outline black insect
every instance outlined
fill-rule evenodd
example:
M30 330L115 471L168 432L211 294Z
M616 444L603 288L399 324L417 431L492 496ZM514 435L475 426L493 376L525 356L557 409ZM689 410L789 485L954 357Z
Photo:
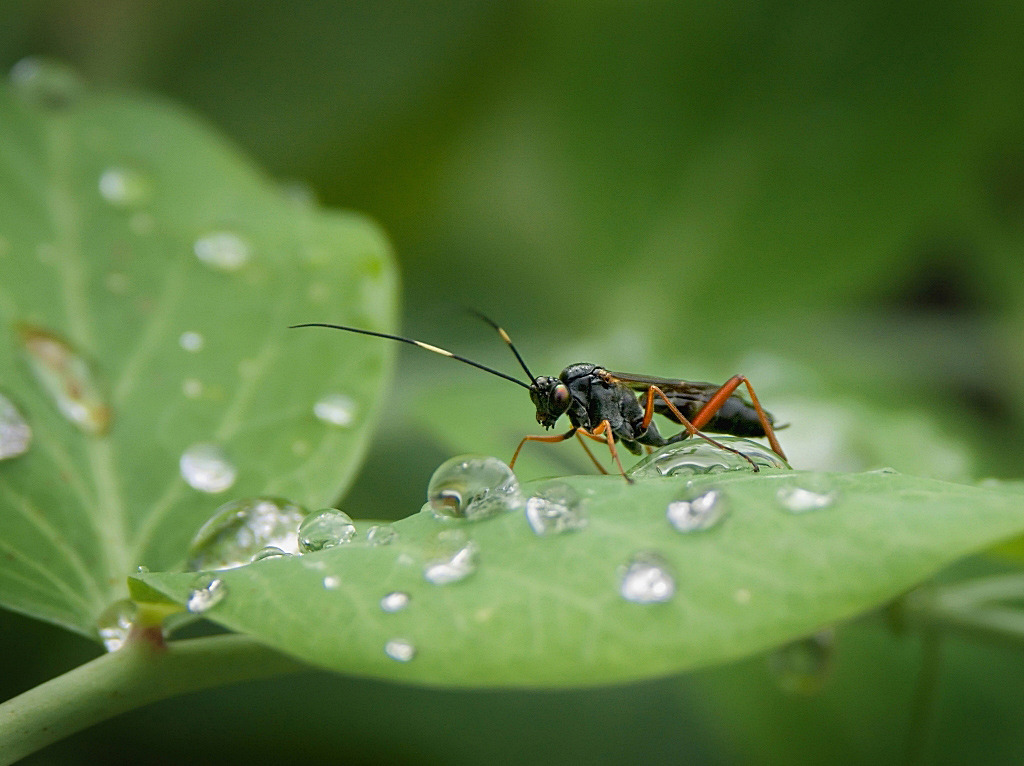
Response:
M628 481L616 448L617 441L634 454L640 454L643 448L659 447L691 437L701 438L721 449L740 455L757 471L758 467L748 456L707 436L704 431L742 436L767 437L772 449L785 460L785 455L775 435L772 416L762 408L749 381L743 375L735 375L722 385L615 372L587 363L570 364L557 377L533 375L505 331L488 317L477 314L497 331L513 353L531 382L526 382L441 348L410 338L335 324L307 323L291 327L323 327L399 341L454 359L527 388L536 409L536 420L546 429L551 429L562 415L566 415L572 426L566 433L554 435L527 435L520 442L509 464L514 465L523 446L529 441L554 443L577 437L590 458L602 473L606 472L583 441L584 436L606 444L620 472ZM661 435L653 419L654 414L660 414L682 425L684 430L667 438ZM749 403L734 393L740 385L745 385L750 396Z

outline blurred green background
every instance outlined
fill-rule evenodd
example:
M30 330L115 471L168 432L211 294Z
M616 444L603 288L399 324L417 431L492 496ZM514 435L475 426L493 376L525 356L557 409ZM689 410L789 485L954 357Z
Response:
M404 276L404 332L512 371L508 352L461 308L480 307L505 325L537 374L580 360L651 374L721 380L738 371L750 376L769 409L792 426L780 435L796 466L856 470L883 465L953 479L1020 476L1024 427L1024 4L939 2L487 3L82 0L61 2L5 1L0 29L0 64L8 67L27 54L63 58L99 87L143 89L177 101L217 126L275 177L304 185L324 204L369 212L390 232ZM1007 650L946 641L930 694L916 694L923 650L916 636L895 636L879 619L840 630L831 680L817 697L793 698L777 689L762 658L682 678L583 692L459 693L398 687L313 673L165 702L97 727L30 759L32 763L220 763L250 760L435 764L490 761L654 763L904 762L908 752L930 763L1010 763L1024 759L1022 658ZM353 515L400 517L418 509L432 467L508 422L517 434L535 430L529 401L506 383L411 350L402 354L389 409L363 477L344 502ZM91 644L13 614L0 614L0 690L6 698L96 654Z

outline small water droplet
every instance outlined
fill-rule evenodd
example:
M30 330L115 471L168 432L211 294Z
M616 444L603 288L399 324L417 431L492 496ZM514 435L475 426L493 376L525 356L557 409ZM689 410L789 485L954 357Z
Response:
M707 529L716 525L724 518L727 512L727 504L722 490L715 488L707 488L701 489L689 488L668 504L666 514L668 520L677 531L684 533L688 533Z
M203 386L202 382L194 378L188 378L183 381L182 388L183 394L190 399L197 399L201 397L203 393Z
M397 530L390 524L372 525L367 531L367 541L370 545L375 546L389 545L397 541L399 536Z
M573 488L564 482L554 482L545 485L526 500L525 514L529 525L537 535L555 535L583 528L586 524L586 519L583 514L581 497Z
M242 268L249 260L251 256L251 249L247 242L235 233L228 231L215 231L204 235L197 239L193 246L193 252L202 263L216 270L227 272L235 272Z
M455 519L478 520L518 507L522 501L518 482L514 474L506 464L494 457L470 456L459 456L446 461L433 473L428 486L428 501L435 516L440 519Z
M776 494L777 499L785 510L791 513L798 514L824 509L832 506L838 498L838 492L829 486L827 478L821 475L807 474L801 476L798 483L789 484L779 489Z
M0 393L0 460L14 458L27 452L31 443L32 431L24 417L11 401L4 395Z
M107 432L113 415L97 385L91 365L69 344L61 338L42 329L22 324L18 330L32 370L36 378L55 403L62 415L84 432L93 435L101 435Z
M225 491L233 485L237 477L237 468L231 463L222 449L214 444L199 443L190 446L182 454L179 461L180 473L183 479L194 489L213 494Z
M151 194L151 185L148 178L137 170L123 167L110 167L103 171L99 179L98 186L100 195L110 204L122 208L137 206L147 201Z
M314 415L321 421L334 426L343 427L350 426L354 421L357 409L355 401L347 395L339 393L332 393L321 397L314 405Z
M114 603L102 612L96 621L96 628L100 638L108 652L113 652L122 648L128 640L132 627L137 615L137 605L129 599L122 599Z
M666 561L660 555L650 552L642 552L634 555L623 571L620 583L620 594L627 600L635 603L646 604L670 601L675 592L675 580Z
M269 545L256 552L251 559L252 563L269 559L283 558L291 555L277 546Z
M179 338L179 344L181 348L189 352L197 352L201 350L205 344L205 339L201 333L194 331L186 331L181 334Z
M460 582L476 571L478 560L478 546L474 541L456 536L448 536L438 535L440 555L428 561L425 566L423 572L424 578L433 585L445 585Z
M791 694L811 695L821 691L829 675L835 651L835 630L828 628L778 648L768 655L769 672L781 690Z
M407 662L412 660L415 656L416 650L413 644L407 640L403 639L392 639L386 643L384 650L387 656L399 662Z
M634 479L654 478L665 476L713 474L736 470L751 471L751 464L740 455L721 449L700 438L690 438L658 449L628 470L627 475ZM788 469L789 465L767 447L749 439L715 435L715 440L746 455L760 468L775 468Z
M387 613L395 613L404 610L409 604L411 599L408 593L400 591L394 591L387 594L381 599L380 604L382 610Z
M45 108L60 109L69 107L80 98L84 90L84 86L78 74L66 64L41 57L32 57L22 58L10 69L9 80L23 98Z
M332 508L326 508L310 514L303 520L298 529L298 542L299 550L303 553L315 552L350 542L353 538L356 530L351 517L342 511Z
M260 496L232 501L223 505L201 526L189 546L188 566L192 571L229 569L248 564L261 549L272 546L288 553L298 553L297 530L305 514L301 506L281 498Z
M341 583L341 577L334 575L328 575L323 578L323 585L325 589L334 590L340 587Z
M227 586L222 579L205 576L198 581L196 586L190 592L185 606L189 612L195 614L202 614L223 600L227 594Z
M149 573L150 571L149 567L148 567L144 565L138 565L136 572L142 574Z

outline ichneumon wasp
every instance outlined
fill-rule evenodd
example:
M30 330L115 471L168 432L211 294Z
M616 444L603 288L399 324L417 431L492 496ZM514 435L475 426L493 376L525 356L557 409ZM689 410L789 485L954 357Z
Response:
M735 375L722 385L610 371L591 363L574 363L565 368L558 377L533 375L504 329L483 314L476 314L497 331L514 355L529 379L528 383L477 362L425 342L386 333L327 323L303 323L291 327L323 327L398 341L462 362L526 388L536 408L537 423L550 430L563 414L568 417L572 427L566 433L554 435L527 435L520 441L509 464L512 468L527 441L554 443L577 437L590 459L602 473L607 473L588 447L582 437L605 443L619 471L628 480L615 445L619 442L634 454L640 455L643 448L661 447L691 437L700 438L723 450L734 453L747 460L755 472L760 469L748 456L706 435L705 431L740 436L767 437L772 450L785 460L785 455L775 435L772 416L762 408L750 383L743 375ZM668 438L662 436L653 420L655 413L664 416L683 426L683 430ZM744 384L751 398L749 403L734 392Z

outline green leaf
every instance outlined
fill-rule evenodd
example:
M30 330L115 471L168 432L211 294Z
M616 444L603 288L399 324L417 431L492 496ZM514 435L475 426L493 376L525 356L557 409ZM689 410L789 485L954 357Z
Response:
M126 575L141 565L157 570L180 566L190 537L220 504L233 498L269 493L315 507L332 502L354 473L376 412L393 348L332 333L286 328L302 321L341 321L386 331L394 325L396 281L386 242L374 225L354 214L325 212L266 178L211 130L173 106L148 97L90 92L65 71L43 62L24 62L15 70L14 87L0 89L0 388L33 430L27 453L0 462L0 605L94 636L94 621L106 606L127 594ZM198 491L183 480L178 463L184 451L194 444L214 444L238 471L236 480L221 492ZM314 416L313 403L334 392L351 398L354 417L349 428L329 425Z
M690 485L680 477L627 484L613 475L561 479L583 498L586 528L553 536L536 536L520 510L474 523L442 523L425 511L395 524L400 540L387 546L351 543L314 554L266 561L218 573L226 597L204 614L207 618L309 662L343 672L434 684L549 686L613 682L669 674L726 661L761 651L876 607L917 584L951 562L1024 529L1019 493L880 472L859 474L751 473L740 471L693 479L690 488L719 487L731 512L718 524L700 532L678 533L665 518L667 505ZM640 553L654 553L665 562L675 581L676 593L664 603L633 603L620 594L623 567ZM458 527L478 548L478 568L461 582L436 586L424 580L424 566L437 555L438 534ZM198 581L195 574L138 574L142 582L184 604ZM778 491L794 487L808 488L830 499L820 510L797 514L785 509ZM385 655L385 644L399 638L416 649L412 660L400 663ZM409 606L393 614L381 609L380 600L394 590L409 594ZM529 494L546 486L535 482L522 487Z

